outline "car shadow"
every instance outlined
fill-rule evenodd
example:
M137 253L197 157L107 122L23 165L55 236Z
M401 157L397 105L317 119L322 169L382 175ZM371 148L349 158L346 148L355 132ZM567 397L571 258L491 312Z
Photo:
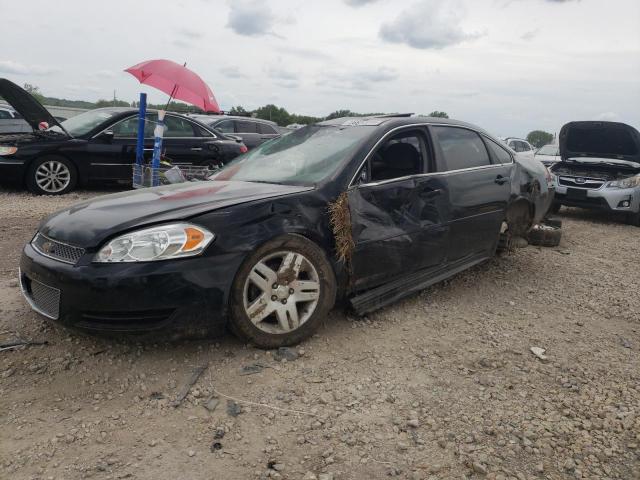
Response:
M562 207L560 211L555 215L562 218L605 224L626 224L626 216L624 213L585 209L574 207Z

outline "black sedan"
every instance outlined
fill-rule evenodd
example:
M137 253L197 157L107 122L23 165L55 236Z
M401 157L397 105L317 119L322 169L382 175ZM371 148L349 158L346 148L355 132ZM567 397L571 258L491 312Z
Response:
M305 127L260 146L223 167L209 181L171 185L104 196L72 206L43 220L33 240L25 246L20 265L20 282L28 303L45 317L82 329L104 331L144 331L177 327L190 332L211 332L228 325L238 335L262 347L288 346L310 336L338 299L346 301L357 313L364 314L490 258L500 249L507 248L510 235L522 235L545 214L552 200L546 170L540 162L516 159L498 140L473 125L444 119L386 116L361 119L338 119Z
M102 108L89 111L59 123L38 101L25 91L8 80L0 79L0 95L15 107L34 130L28 133L0 135L0 179L26 185L33 193L54 195L67 193L79 185L113 183L131 183L137 139L138 121L138 110L133 108ZM200 165L215 169L248 150L239 139L226 136L188 117L173 113L166 113L163 152L173 165ZM157 112L149 111L146 118L145 135L145 158L150 159L153 148L153 132L157 118Z

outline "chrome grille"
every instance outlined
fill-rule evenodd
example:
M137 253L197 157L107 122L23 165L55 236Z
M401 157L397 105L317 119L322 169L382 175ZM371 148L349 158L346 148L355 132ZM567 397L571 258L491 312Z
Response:
M71 264L75 264L84 253L84 249L56 241L38 232L32 241L32 245L36 251L45 256L63 262Z
M33 309L42 314L52 319L57 320L59 316L60 298L60 290L46 285L35 280L30 279L25 276L21 276L21 284L23 293Z
M559 184L563 186L574 188L595 189L599 189L605 182L604 180L600 179L584 177L575 177L559 176Z

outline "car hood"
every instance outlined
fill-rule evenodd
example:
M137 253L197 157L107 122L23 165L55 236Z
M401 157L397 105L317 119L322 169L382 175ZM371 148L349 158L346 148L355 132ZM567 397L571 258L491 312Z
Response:
M42 221L38 231L51 238L72 245L84 248L96 247L108 238L135 228L158 223L188 219L196 215L237 204L262 199L297 193L314 189L310 187L234 181L207 181L205 182L190 182L137 190L102 196L77 204L53 214Z
M0 78L0 96L15 109L34 130L39 130L39 124L42 122L47 122L49 127L58 126L64 130L59 123L31 94L12 82L4 78Z
M612 159L640 163L640 133L634 128L624 123L599 121L581 121L566 123L560 131L559 142L560 155L563 161L583 157L589 157L601 159Z

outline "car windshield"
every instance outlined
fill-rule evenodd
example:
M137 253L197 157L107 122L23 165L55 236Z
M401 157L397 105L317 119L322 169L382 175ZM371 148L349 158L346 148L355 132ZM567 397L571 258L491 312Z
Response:
M75 116L60 123L71 136L76 137L84 135L89 132L102 123L120 113L120 112L113 110L107 110L100 109L96 110L91 110ZM60 131L59 127L55 126L49 129L55 131Z
M543 155L555 156L559 156L559 147L555 145L548 145L541 147L536 153L536 154Z
M212 180L231 180L298 185L314 185L325 179L335 172L344 160L354 153L361 144L371 133L371 128L364 126L349 127L339 126L312 125L297 130L285 136L267 142L245 154L238 157L211 177Z

